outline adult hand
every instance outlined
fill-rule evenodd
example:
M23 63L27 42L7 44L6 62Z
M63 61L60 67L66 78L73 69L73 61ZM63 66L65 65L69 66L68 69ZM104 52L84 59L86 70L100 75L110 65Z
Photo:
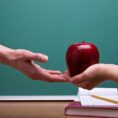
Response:
M44 63L48 61L48 57L46 55L39 53L33 53L27 50L23 50L19 49L20 50L15 50L12 56L11 62L11 66L15 68L23 73L29 77L34 80L41 80L49 82L67 82L67 78L66 80L63 75L60 71L56 71L48 70L42 68L38 65L33 62L33 60Z
M23 73L30 78L34 80L40 80L50 82L68 82L68 81L63 75L60 71L47 70L34 63L33 60L43 63L47 62L48 61L48 57L46 55L39 53L34 53L30 51L26 50L20 49L15 50L7 48L8 47L1 46L0 48L5 51L1 51L0 53L1 57L0 59L1 63L8 65L18 70Z

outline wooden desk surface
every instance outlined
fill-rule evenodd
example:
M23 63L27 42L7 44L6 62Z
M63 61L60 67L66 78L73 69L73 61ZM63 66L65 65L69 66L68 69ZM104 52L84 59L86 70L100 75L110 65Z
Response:
M65 106L66 106L71 102L0 102L0 118L89 118L87 117L78 117L64 116L64 110ZM91 118L93 118L92 116Z

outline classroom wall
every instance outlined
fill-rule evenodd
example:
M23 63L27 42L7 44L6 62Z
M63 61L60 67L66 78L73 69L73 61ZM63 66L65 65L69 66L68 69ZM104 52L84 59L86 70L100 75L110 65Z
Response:
M67 48L70 44L79 42L84 41L94 43L98 47L100 54L100 63L109 63L118 64L118 4L118 0L0 0L0 44L4 45L10 48L17 49L26 49L30 50L34 52L38 52L43 53L49 56L49 60L46 64L37 63L44 68L49 69L55 70L59 70L63 72L67 69L65 61L65 56ZM14 69L10 67L0 64L0 95L75 95L77 91L77 87L76 87L70 83L48 83L38 80L33 81L21 73ZM103 83L98 87L117 87L118 85L112 82L108 81Z

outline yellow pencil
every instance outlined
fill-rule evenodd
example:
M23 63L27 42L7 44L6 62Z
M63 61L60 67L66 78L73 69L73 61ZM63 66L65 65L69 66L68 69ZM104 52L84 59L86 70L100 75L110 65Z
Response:
M117 104L118 102L118 101L117 101L110 99L98 96L95 95L91 95L92 97L102 100L114 103L115 104Z

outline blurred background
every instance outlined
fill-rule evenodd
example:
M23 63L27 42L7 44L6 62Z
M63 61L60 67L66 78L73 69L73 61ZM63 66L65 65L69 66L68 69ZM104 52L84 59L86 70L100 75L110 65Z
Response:
M73 43L81 42L83 41L93 43L98 47L100 54L100 63L109 63L118 64L118 0L0 0L0 44L1 44L10 48L17 49L26 49L30 50L34 52L38 52L43 53L49 56L49 60L46 64L37 63L44 68L49 69L55 70L59 70L63 72L67 69L65 59L65 55L68 47ZM77 91L77 87L69 83L48 83L38 80L33 81L21 73L14 69L10 67L0 64L0 95L76 95ZM110 81L102 83L99 87L118 87L118 84L114 83Z

